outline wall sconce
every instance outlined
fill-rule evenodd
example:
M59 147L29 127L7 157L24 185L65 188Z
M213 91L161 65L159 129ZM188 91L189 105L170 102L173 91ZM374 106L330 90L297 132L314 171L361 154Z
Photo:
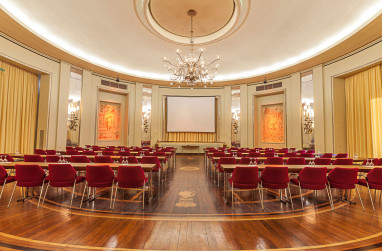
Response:
M72 131L76 131L78 127L78 115L80 107L80 101L75 101L72 99L70 99L68 105L68 110L69 120L68 118L69 124L69 129Z
M306 102L308 103L303 103L303 109L304 123L303 121L304 129L304 133L306 134L310 134L313 132L314 126L313 117L314 119L314 114L313 103L312 103Z
M232 117L233 125L232 123L233 129L234 134L237 134L238 132L238 123L240 111L239 110L235 110L237 111L232 112Z
M150 113L152 112L148 109L144 112L143 113L143 122L144 132L147 133L148 133L149 125Z

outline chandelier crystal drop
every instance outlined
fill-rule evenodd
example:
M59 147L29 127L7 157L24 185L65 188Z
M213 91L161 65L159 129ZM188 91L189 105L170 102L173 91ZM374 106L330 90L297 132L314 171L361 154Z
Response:
M190 41L190 53L184 56L181 55L181 50L179 49L176 50L176 62L171 62L168 58L164 57L163 61L164 67L168 70L170 77L171 82L170 85L178 85L178 89L182 86L188 86L192 87L199 84L199 83L205 87L208 85L212 85L217 72L219 67L218 61L221 59L218 55L216 59L209 62L204 59L203 54L206 50L204 48L200 48L197 53L194 52L193 17L195 17L197 13L194 9L189 9L187 13L191 20Z

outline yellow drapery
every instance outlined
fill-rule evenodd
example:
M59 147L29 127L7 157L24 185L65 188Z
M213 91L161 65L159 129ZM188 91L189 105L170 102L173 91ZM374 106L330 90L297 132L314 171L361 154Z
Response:
M192 132L169 132L171 133L166 133L166 135L167 141L176 142L216 142L216 133L212 133Z
M358 156L381 158L382 156L382 91L381 70L381 66L377 66L356 74L345 79L346 105L347 131L347 150L350 156L357 152Z
M4 62L0 61L0 67L6 70L0 73L0 153L10 153L18 151L22 153L33 153L35 134L36 119L38 95L38 76L34 74Z

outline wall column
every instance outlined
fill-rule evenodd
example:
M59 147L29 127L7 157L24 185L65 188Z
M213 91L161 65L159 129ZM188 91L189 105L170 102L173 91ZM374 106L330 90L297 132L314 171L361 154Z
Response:
M142 102L143 88L143 84L141 83L136 83L135 94L135 118L133 123L131 124L134 124L134 145L137 146L141 146L141 142L142 124Z
M151 132L151 137L150 142L151 140L151 146L155 145L156 143L159 139L161 134L159 125L160 123L160 119L162 108L159 101L159 86L157 85L152 85L151 107L151 126L150 124Z
M60 73L59 90L58 113L57 123L56 146L57 150L65 150L66 144L67 130L68 108L70 73L71 66L65 62L61 62L60 67Z
M82 87L81 101L80 128L80 146L90 145L94 145L94 135L91 135L92 130L91 126L94 125L93 121L95 118L91 116L93 108L95 110L96 108L92 106L91 98L92 100L92 95L87 95L92 92L92 73L87 70L83 70Z
M245 148L248 147L248 96L247 98L248 92L248 88L247 84L242 84L240 87L240 129L239 127L240 133L240 146Z
M313 70L313 83L314 105L314 132L315 148L316 152L320 151L321 152L325 152L325 126L324 103L324 95L323 72L323 68L321 64L314 67Z
M292 74L291 79L291 98L290 102L291 106L288 114L292 121L288 124L293 128L288 128L291 138L288 138L289 146L294 148L301 149L302 147L302 137L301 106L302 108L301 101L301 81L300 72ZM288 113L288 108L287 111Z

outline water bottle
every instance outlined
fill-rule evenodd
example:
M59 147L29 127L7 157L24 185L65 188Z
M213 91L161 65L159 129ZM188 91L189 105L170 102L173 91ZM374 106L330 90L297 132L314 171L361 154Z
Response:
M250 160L249 165L253 165L254 163L253 162L253 158L250 158Z

